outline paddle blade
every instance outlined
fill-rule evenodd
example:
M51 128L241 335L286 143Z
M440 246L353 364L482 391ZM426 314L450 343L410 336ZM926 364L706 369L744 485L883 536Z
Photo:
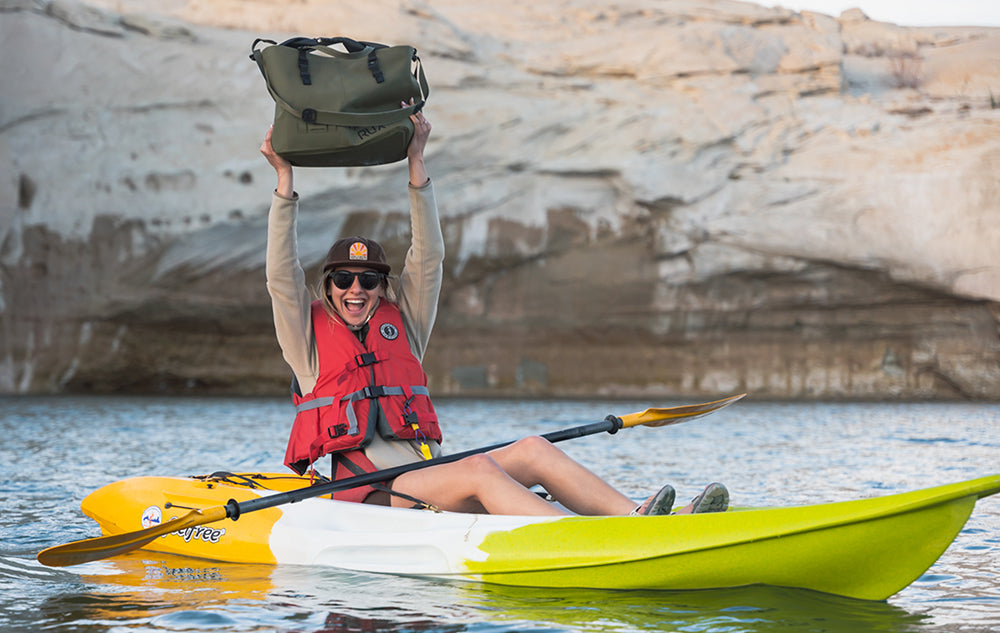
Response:
M623 428L627 428L640 425L655 427L666 426L713 413L745 397L748 394L744 393L707 403L687 405L667 408L651 408L639 413L628 414L620 418L623 423Z
M56 546L41 551L37 556L38 561L47 566L56 567L69 566L104 559L138 549L161 536L180 530L210 523L226 518L228 514L224 505L201 510L194 510L183 516L171 519L159 525L137 531L114 535L92 538Z

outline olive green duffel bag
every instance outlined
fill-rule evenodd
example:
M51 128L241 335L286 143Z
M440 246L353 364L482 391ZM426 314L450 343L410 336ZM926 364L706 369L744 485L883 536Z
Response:
M380 165L406 158L406 150L413 133L413 124L409 117L422 108L429 94L429 88L416 50L409 46L389 46L342 37L314 38L296 37L279 44L258 38L251 46L251 58L257 63L275 103L272 144L276 152L294 165L315 167ZM272 44L261 49L256 48L261 42ZM347 52L333 48L339 43Z

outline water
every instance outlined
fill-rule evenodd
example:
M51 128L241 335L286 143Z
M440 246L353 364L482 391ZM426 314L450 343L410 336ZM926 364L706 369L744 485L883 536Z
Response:
M692 592L622 592L509 588L373 575L310 567L230 565L139 552L121 558L62 569L44 568L33 557L41 548L98 535L97 527L79 511L79 502L91 490L118 479L141 474L188 475L223 470L280 471L291 406L284 399L0 398L0 510L0 631L328 631L455 632L682 631L689 632L824 631L1000 631L1000 496L980 500L965 529L941 559L920 580L885 602L864 602L798 590L761 587ZM659 429L638 428L563 442L562 448L638 500L669 480L684 499L712 479L727 482L736 504L785 505L854 499L926 487L1000 472L1000 404L769 404L744 401L709 417ZM600 420L610 413L623 414L673 402L569 402L443 401L438 405L449 439L446 450L456 451Z

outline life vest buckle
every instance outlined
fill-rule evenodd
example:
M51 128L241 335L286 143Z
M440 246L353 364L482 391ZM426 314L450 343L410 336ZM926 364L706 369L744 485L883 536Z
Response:
M362 391L362 396L369 399L376 398L384 397L386 394L384 387L380 386L367 386Z
M379 360L375 352L367 352L355 356L355 361L359 367L363 367L377 363Z

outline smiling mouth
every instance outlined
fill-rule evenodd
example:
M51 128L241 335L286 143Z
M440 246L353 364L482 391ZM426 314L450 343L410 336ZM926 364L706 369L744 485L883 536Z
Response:
M360 315L364 313L364 309L367 303L365 300L345 299L344 302L345 309L351 314Z

